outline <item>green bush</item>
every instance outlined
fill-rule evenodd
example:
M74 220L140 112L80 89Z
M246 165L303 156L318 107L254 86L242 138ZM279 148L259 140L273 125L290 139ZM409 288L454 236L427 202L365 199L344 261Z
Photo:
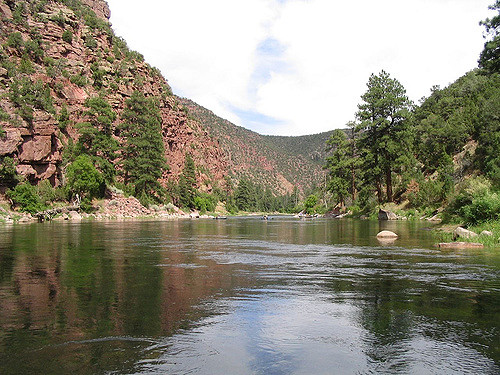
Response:
M500 219L500 192L493 190L491 182L483 177L468 179L458 193L454 196L445 212L445 220L450 221L460 220L469 225L474 225L490 221L495 221Z
M50 92L50 88L40 80L33 82L27 77L20 79L14 79L10 86L9 99L19 108L21 108L23 113L27 112L22 106L28 106L44 110L50 113L55 113L55 110ZM24 118L23 114L20 115Z
M207 211L211 212L215 211L215 210L218 200L215 196L205 193L198 193L198 194L194 199L194 205L197 210L198 210L203 214L207 212Z
M459 212L464 219L466 223L472 225L489 221L500 220L500 194L495 192L488 192L481 196L474 197L470 203L462 207Z
M61 109L58 118L58 123L59 129L64 130L66 129L70 122L70 119L68 110L66 105L64 104Z
M43 62L45 57L45 54L43 49L41 45L41 40L36 38L35 39L26 41L25 45L25 49L24 51L26 55L30 57L32 61L39 62Z
M68 29L63 32L62 37L63 41L64 41L69 44L71 44L73 40L73 34L71 30Z
M16 32L9 35L6 43L8 47L11 47L17 49L19 52L21 49L24 45L24 42L21 33L17 32Z
M24 57L23 57L19 65L19 69L20 73L27 74L29 74L34 73L34 69L32 63L28 58Z
M309 195L305 201L304 204L305 213L308 214L314 214L315 212L315 206L317 205L318 201L318 197L315 195Z
M84 87L87 83L87 80L85 76L81 74L78 74L71 76L70 81L74 84L80 87Z
M22 25L26 24L26 18L25 16L26 12L26 8L24 3L22 3L17 5L12 13L12 18L14 22L14 23Z
M28 183L23 183L18 185L13 189L7 191L6 195L13 201L14 205L19 207L22 212L26 212L32 214L36 214L36 213L44 210L45 206L42 202L38 194L36 187Z
M98 45L96 39L90 34L85 37L85 46L92 50L96 49Z
M82 200L82 202L89 202L92 198L103 196L105 185L103 176L95 167L91 158L87 155L79 155L73 163L68 166L66 175L67 181L66 187L70 197L75 197L77 194Z
M15 166L15 163L13 159L9 157L2 157L0 164L0 183L7 186L13 186L19 181Z
M64 27L66 22L66 19L61 10L57 15L54 15L49 19L59 25L60 27Z
M65 190L61 188L54 188L51 184L49 180L44 180L39 183L36 188L41 201L43 204L48 205L53 202L58 201L65 201L67 196Z

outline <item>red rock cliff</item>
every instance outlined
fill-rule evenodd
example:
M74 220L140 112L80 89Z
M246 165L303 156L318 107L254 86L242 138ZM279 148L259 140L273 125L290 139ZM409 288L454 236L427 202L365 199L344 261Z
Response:
M42 6L31 2L0 0L0 98L0 125L6 133L0 139L0 157L10 156L15 160L18 172L34 182L48 179L55 185L61 184L64 173L63 154L66 146L78 138L78 132L75 125L85 120L85 99L99 95L109 102L118 115L114 126L118 125L127 99L136 90L140 90L147 96L154 96L158 100L162 118L162 131L165 147L165 155L171 170L165 172L162 181L166 184L169 179L176 179L182 168L186 152L191 153L198 167L198 181L201 185L210 186L212 182L221 181L227 172L227 158L216 140L212 139L200 123L189 117L158 70L148 65L138 53L129 50L123 40L114 36L108 22L110 12L105 0L82 0L69 7L53 0ZM66 127L60 125L61 113L66 106L69 116ZM102 82L97 84L98 74Z

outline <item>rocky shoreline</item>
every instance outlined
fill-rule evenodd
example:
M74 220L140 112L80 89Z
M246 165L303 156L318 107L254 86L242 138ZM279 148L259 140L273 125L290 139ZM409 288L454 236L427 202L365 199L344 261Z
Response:
M193 218L211 218L216 216L200 215L196 212L190 213L186 213L177 207L171 204L159 206L144 207L135 197L131 197L115 196L115 197L98 202L95 212L91 213L80 212L78 207L70 206L63 207L56 209L52 209L32 215L27 213L22 213L14 211L10 211L0 208L0 223L8 224L21 223L28 223L48 221L70 221L93 220L115 220L138 219L152 219L171 220Z

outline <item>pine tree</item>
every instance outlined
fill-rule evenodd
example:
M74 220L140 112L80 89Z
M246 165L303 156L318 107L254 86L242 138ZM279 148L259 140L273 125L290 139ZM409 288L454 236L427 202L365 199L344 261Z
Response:
M152 199L158 201L164 196L164 190L159 181L167 167L164 151L164 145L162 137L161 116L157 103L152 98L147 98L141 93L136 91L126 102L126 107L122 115L124 122L120 127L127 141L124 146L122 164L125 175L124 180L125 184L133 183L135 195L140 198L143 202L148 203Z
M392 178L392 173L403 165L407 155L411 150L410 145L413 138L409 122L411 103L402 84L395 79L391 78L387 72L383 71L377 75L372 74L367 84L368 90L362 97L363 103L358 106L359 110L356 115L360 122L357 128L359 135L358 146L362 154L365 173L364 177L367 183L374 185L377 191L379 201L382 201L382 186L385 179L387 201L393 201Z
M180 203L182 207L191 208L191 209L195 207L195 199L197 191L196 186L197 183L196 178L196 169L194 161L191 155L188 152L185 156L185 161L183 171L180 177L179 182L179 197Z
M491 73L500 73L500 0L498 0L488 8L492 10L496 10L498 14L492 18L489 18L479 23L487 28L485 37L487 40L479 59L479 66L484 68Z
M329 170L330 177L327 188L335 195L332 197L340 203L344 205L346 197L350 194L355 195L355 171L356 159L353 153L353 140L349 140L346 134L343 130L336 129L332 134L330 138L327 142L327 151L331 152L327 158L325 167Z
M239 182L238 186L235 192L235 203L239 210L246 211L251 211L255 209L256 203L256 199L254 190L253 186L249 180L243 177Z
M85 114L87 115L89 121L83 123L77 124L80 134L76 147L76 155L85 154L91 156L93 161L101 171L107 183L113 182L116 172L113 162L117 156L116 152L119 146L117 141L112 136L112 125L116 118L116 114L110 105L102 97L88 98L85 103L88 109Z

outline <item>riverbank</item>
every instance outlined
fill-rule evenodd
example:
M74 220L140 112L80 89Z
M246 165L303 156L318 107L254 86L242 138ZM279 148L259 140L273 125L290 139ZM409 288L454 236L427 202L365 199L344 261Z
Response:
M153 205L145 208L135 197L125 197L117 194L110 199L105 199L94 202L94 209L92 213L79 212L75 207L65 206L51 209L50 215L33 215L10 210L7 202L0 203L0 223L8 224L21 223L29 223L48 220L61 221L70 221L93 220L103 221L110 220L171 220L200 218L209 219L229 216L234 217L243 216L266 217L271 213L241 212L235 216L228 213L220 206L216 212L202 215L197 212L185 212L171 203L164 205ZM439 224L432 230L435 234L436 242L452 242L457 240L470 243L475 242L480 243L487 247L500 247L500 222L489 222L476 226L466 228L476 234L470 237L458 236L453 233L461 223L445 224ZM361 219L388 220L409 220L426 221L434 223L439 222L439 215L430 212L425 215L420 214L415 210L406 212L401 210L395 210L397 215L385 207L380 211L378 216L361 218Z

